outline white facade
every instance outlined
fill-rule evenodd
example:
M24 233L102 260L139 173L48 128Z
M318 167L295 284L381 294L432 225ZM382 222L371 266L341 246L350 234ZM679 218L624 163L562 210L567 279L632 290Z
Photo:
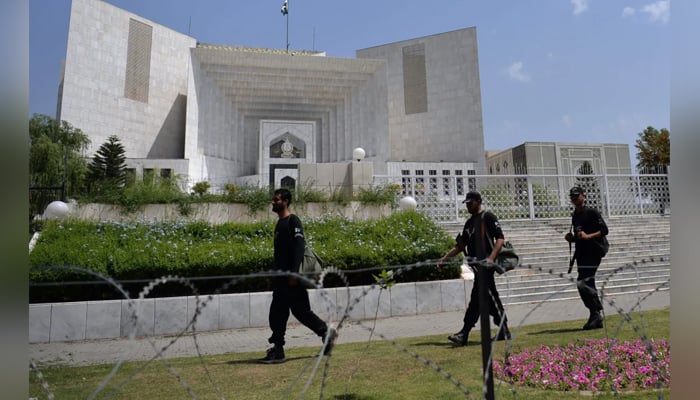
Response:
M201 44L195 39L98 0L73 0L67 51L58 116L84 131L93 141L87 155L94 153L112 134L119 137L126 150L127 164L141 175L140 169L168 169L168 174L187 175L189 182L207 181L217 188L228 182L278 186L283 178L298 180L300 164L350 162L353 148L362 147L377 174L387 174L389 166L404 163L452 163L465 170L485 171L483 128L475 27L358 50L355 59L326 57L324 52L292 51ZM280 151L285 138L292 146L292 157Z

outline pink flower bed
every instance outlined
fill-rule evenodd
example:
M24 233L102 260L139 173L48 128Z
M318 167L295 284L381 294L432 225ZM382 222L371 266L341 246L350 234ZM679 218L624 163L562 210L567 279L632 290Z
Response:
M505 364L498 361L493 362L494 377L504 381L536 388L566 391L611 391L646 390L669 386L670 374L669 370L670 358L669 346L666 340L651 340L646 344L640 339L624 342L608 339L586 339L581 342L571 343L564 347L556 345L552 347L543 345L533 350L527 349L518 354L510 354Z

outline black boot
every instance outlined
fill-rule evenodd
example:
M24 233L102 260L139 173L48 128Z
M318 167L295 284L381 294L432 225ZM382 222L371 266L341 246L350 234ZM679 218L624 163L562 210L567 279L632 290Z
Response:
M280 345L275 344L272 348L268 349L265 357L258 361L265 364L273 364L282 363L286 361L286 359L283 347Z
M584 324L583 329L584 330L600 329L603 328L603 319L601 314L600 311L591 311L588 321Z
M461 346L466 346L468 342L468 338L469 332L468 330L466 331L461 331L449 336L448 337L448 341L449 340L456 345Z

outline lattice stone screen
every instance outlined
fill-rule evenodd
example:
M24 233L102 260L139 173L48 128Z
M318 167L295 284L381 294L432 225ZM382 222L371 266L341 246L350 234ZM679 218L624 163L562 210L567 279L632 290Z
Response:
M428 175L374 176L374 185L399 184L403 188L398 197L411 196L416 199L419 210L425 213L438 222L462 222L468 215L462 201L469 190L478 190L482 193L484 206L495 213L502 219L564 218L569 216L573 208L568 197L568 190L575 185L581 186L586 190L588 204L599 209L606 216L657 214L670 214L670 195L667 175L655 174L642 175L490 175L434 176Z
M126 69L124 95L127 98L147 103L149 94L150 68L152 40L152 26L130 18L129 25L128 45L127 52Z

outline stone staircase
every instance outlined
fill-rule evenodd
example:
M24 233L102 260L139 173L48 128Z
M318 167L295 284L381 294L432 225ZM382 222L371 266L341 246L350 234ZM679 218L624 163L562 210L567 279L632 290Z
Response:
M563 237L569 229L570 219L519 221L501 221L505 236L513 245L520 257L521 267L497 277L496 281L502 301L507 304L531 303L552 300L563 300L580 298L575 284L576 268L568 275L569 246ZM597 272L596 285L603 296L636 293L642 295L657 290L670 290L670 218L662 216L642 217L617 217L606 219L609 229L610 249ZM462 224L452 224L443 226L453 236L462 229Z

